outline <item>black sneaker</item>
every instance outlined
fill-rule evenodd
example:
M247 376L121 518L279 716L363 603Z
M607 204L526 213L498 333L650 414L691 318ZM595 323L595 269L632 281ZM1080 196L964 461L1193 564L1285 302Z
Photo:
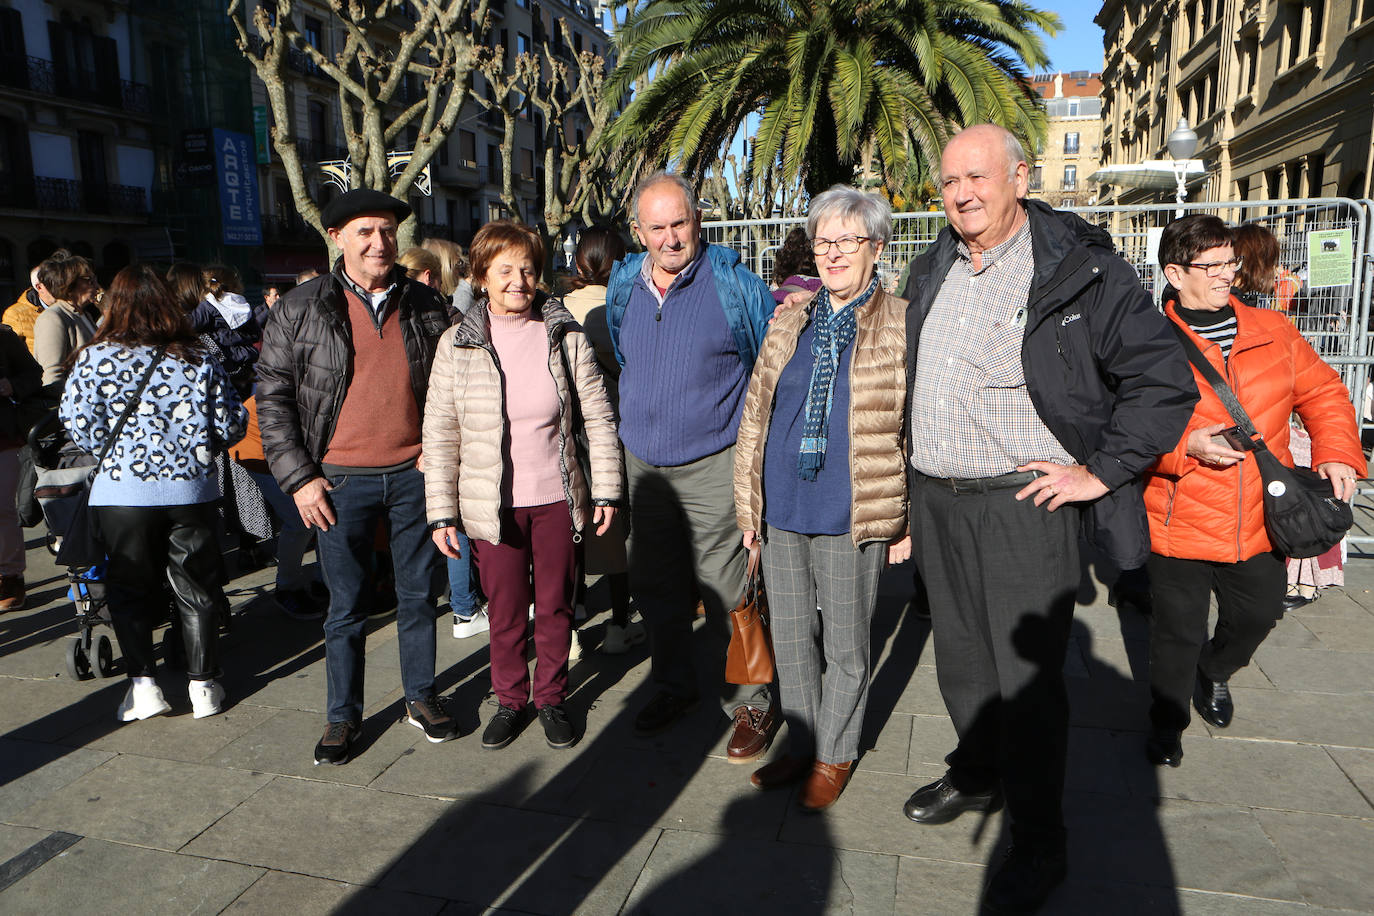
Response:
M556 749L570 748L576 741L574 730L568 718L565 708L561 705L542 706L538 710L538 717L543 727L548 745Z
M511 743L518 734L524 722L525 710L500 705L481 736L483 749L494 750L502 749Z
M1037 913L1053 892L1065 879L1067 872L1067 858L1062 850L1035 850L1013 844L1000 866L990 878L984 897L984 911L992 914Z
M698 697L684 697L660 690L637 715L634 722L634 729L637 734L644 736L658 733L695 709L698 703Z
M273 599L285 615L297 620L319 620L326 616L325 610L315 602L307 592L300 590L287 590L277 589Z
M441 743L458 737L459 729L455 720L447 714L440 701L432 695L419 701L406 700L407 722L421 729L430 743Z
M352 745L361 733L361 725L351 722L333 722L328 724L323 736L315 747L314 760L315 765L326 763L333 765L342 765L347 763L351 757Z

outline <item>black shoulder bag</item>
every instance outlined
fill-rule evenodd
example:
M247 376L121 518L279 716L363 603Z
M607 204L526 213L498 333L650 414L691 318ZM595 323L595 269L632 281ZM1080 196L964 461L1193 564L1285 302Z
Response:
M102 563L106 556L106 550L89 506L90 491L94 480L119 439L128 420L139 404L153 373L164 357L166 347L158 349L102 449L95 465L85 479L85 485L77 492L66 498L71 504L64 525L60 525L62 538L56 552L56 563L70 567L88 567Z
M1284 465L1269 449L1231 388L1208 361L1187 333L1175 323L1170 322L1189 359L1211 386L1229 412L1236 425L1249 441L1264 484L1263 508L1267 533L1274 548L1287 557L1296 558L1316 557L1338 544L1354 523L1350 505L1336 496L1331 482L1310 469Z

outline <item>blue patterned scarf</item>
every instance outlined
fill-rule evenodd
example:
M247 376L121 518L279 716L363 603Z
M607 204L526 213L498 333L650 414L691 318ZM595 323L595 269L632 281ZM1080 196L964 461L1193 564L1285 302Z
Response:
M837 311L832 310L829 291L823 287L818 293L811 317L815 325L815 335L811 346L814 362L799 454L798 473L801 480L814 481L824 464L835 381L841 355L850 345L856 334L856 311L871 298L877 287L876 275L863 293Z

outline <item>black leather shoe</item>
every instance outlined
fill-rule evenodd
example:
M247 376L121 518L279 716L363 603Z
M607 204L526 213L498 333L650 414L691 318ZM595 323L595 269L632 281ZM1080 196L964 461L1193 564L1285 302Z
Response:
M1165 766L1176 767L1180 766L1183 755L1181 744L1181 734L1178 730L1166 729L1154 729L1146 741L1146 755L1150 762L1157 766Z
M1231 722L1233 714L1233 704L1227 681L1213 681L1206 677L1199 668L1196 682L1193 703L1200 716L1208 723L1218 728L1227 728Z
M1306 597L1299 594L1287 595L1282 601L1282 606L1285 613L1294 611L1316 601L1315 596L1311 597Z
M1002 804L1000 792L995 789L986 793L961 793L943 778L917 790L904 804L903 811L908 818L918 823L935 825L952 821L963 812L973 810L988 813L998 811Z
M1062 850L1046 851L1014 845L990 879L984 896L983 911L996 914L1032 913L1038 911L1058 885L1063 882L1067 874L1067 856Z
M634 730L637 735L646 736L655 734L665 729L695 709L698 704L698 697L683 697L664 691L659 691L637 715L634 722Z
M526 712L523 708L517 709L500 704L497 710L489 722L482 735L482 748L489 750L497 750L505 748L518 736L526 721Z

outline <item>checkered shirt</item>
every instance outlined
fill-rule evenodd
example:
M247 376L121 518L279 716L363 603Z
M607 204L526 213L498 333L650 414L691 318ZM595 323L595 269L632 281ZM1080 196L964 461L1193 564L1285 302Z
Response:
M1073 459L1039 418L1026 387L1021 355L1034 262L1029 220L1009 240L982 253L982 268L975 272L966 243L958 242L958 254L935 297L920 336L911 413L911 464L921 473L934 477L979 478L1009 473L1033 459L1073 465Z

